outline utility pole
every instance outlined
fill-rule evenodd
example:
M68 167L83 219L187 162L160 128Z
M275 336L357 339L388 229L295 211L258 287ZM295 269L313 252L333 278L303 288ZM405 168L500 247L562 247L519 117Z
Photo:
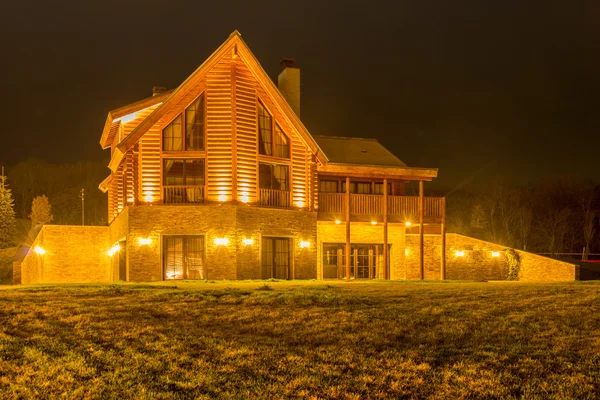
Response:
M84 224L84 189L82 188L80 192L81 202L82 220L82 227Z

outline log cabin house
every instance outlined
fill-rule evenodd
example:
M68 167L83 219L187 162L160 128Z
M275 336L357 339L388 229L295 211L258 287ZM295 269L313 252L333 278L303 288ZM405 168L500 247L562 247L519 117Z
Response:
M213 54L176 89L154 88L152 96L109 112L100 140L102 148L111 150L110 174L99 186L108 195L109 231L112 244L110 275L112 280L145 281L180 279L388 279L424 278L424 236L426 232L444 236L445 198L424 197L424 182L437 178L437 169L409 167L374 139L310 135L300 118L300 71L290 59L283 60L277 86L272 82L236 30ZM418 262L409 267L407 241L409 235L418 238ZM419 181L420 196L405 196L405 183ZM445 278L445 256L438 262L439 278Z

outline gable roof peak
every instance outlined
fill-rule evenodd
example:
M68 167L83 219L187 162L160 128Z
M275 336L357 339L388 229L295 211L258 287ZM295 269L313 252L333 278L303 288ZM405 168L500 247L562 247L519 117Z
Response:
M237 29L235 30L229 35L228 39L233 37L236 36L241 38L242 36L242 35Z

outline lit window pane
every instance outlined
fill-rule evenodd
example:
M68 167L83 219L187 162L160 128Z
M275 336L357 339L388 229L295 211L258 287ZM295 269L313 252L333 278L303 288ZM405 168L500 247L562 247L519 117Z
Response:
M163 129L163 150L168 151L177 151L182 150L183 146L182 139L182 118L180 114L179 116Z
M186 110L186 150L202 150L204 146L204 94L203 94L191 104Z

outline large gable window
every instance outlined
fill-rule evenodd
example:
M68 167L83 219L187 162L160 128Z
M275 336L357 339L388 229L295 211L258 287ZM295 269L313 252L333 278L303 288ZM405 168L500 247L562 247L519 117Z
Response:
M204 105L205 101L203 93L193 102L187 107L183 113L179 115L169 124L163 130L163 151L198 151L204 149Z
M280 157L281 158L290 158L289 140L278 125L274 122L272 117L262 104L258 103L258 140L259 154L263 155Z
M204 199L204 182L205 168L204 159L165 159L163 162L163 176L164 198L165 203L175 204L201 203Z

